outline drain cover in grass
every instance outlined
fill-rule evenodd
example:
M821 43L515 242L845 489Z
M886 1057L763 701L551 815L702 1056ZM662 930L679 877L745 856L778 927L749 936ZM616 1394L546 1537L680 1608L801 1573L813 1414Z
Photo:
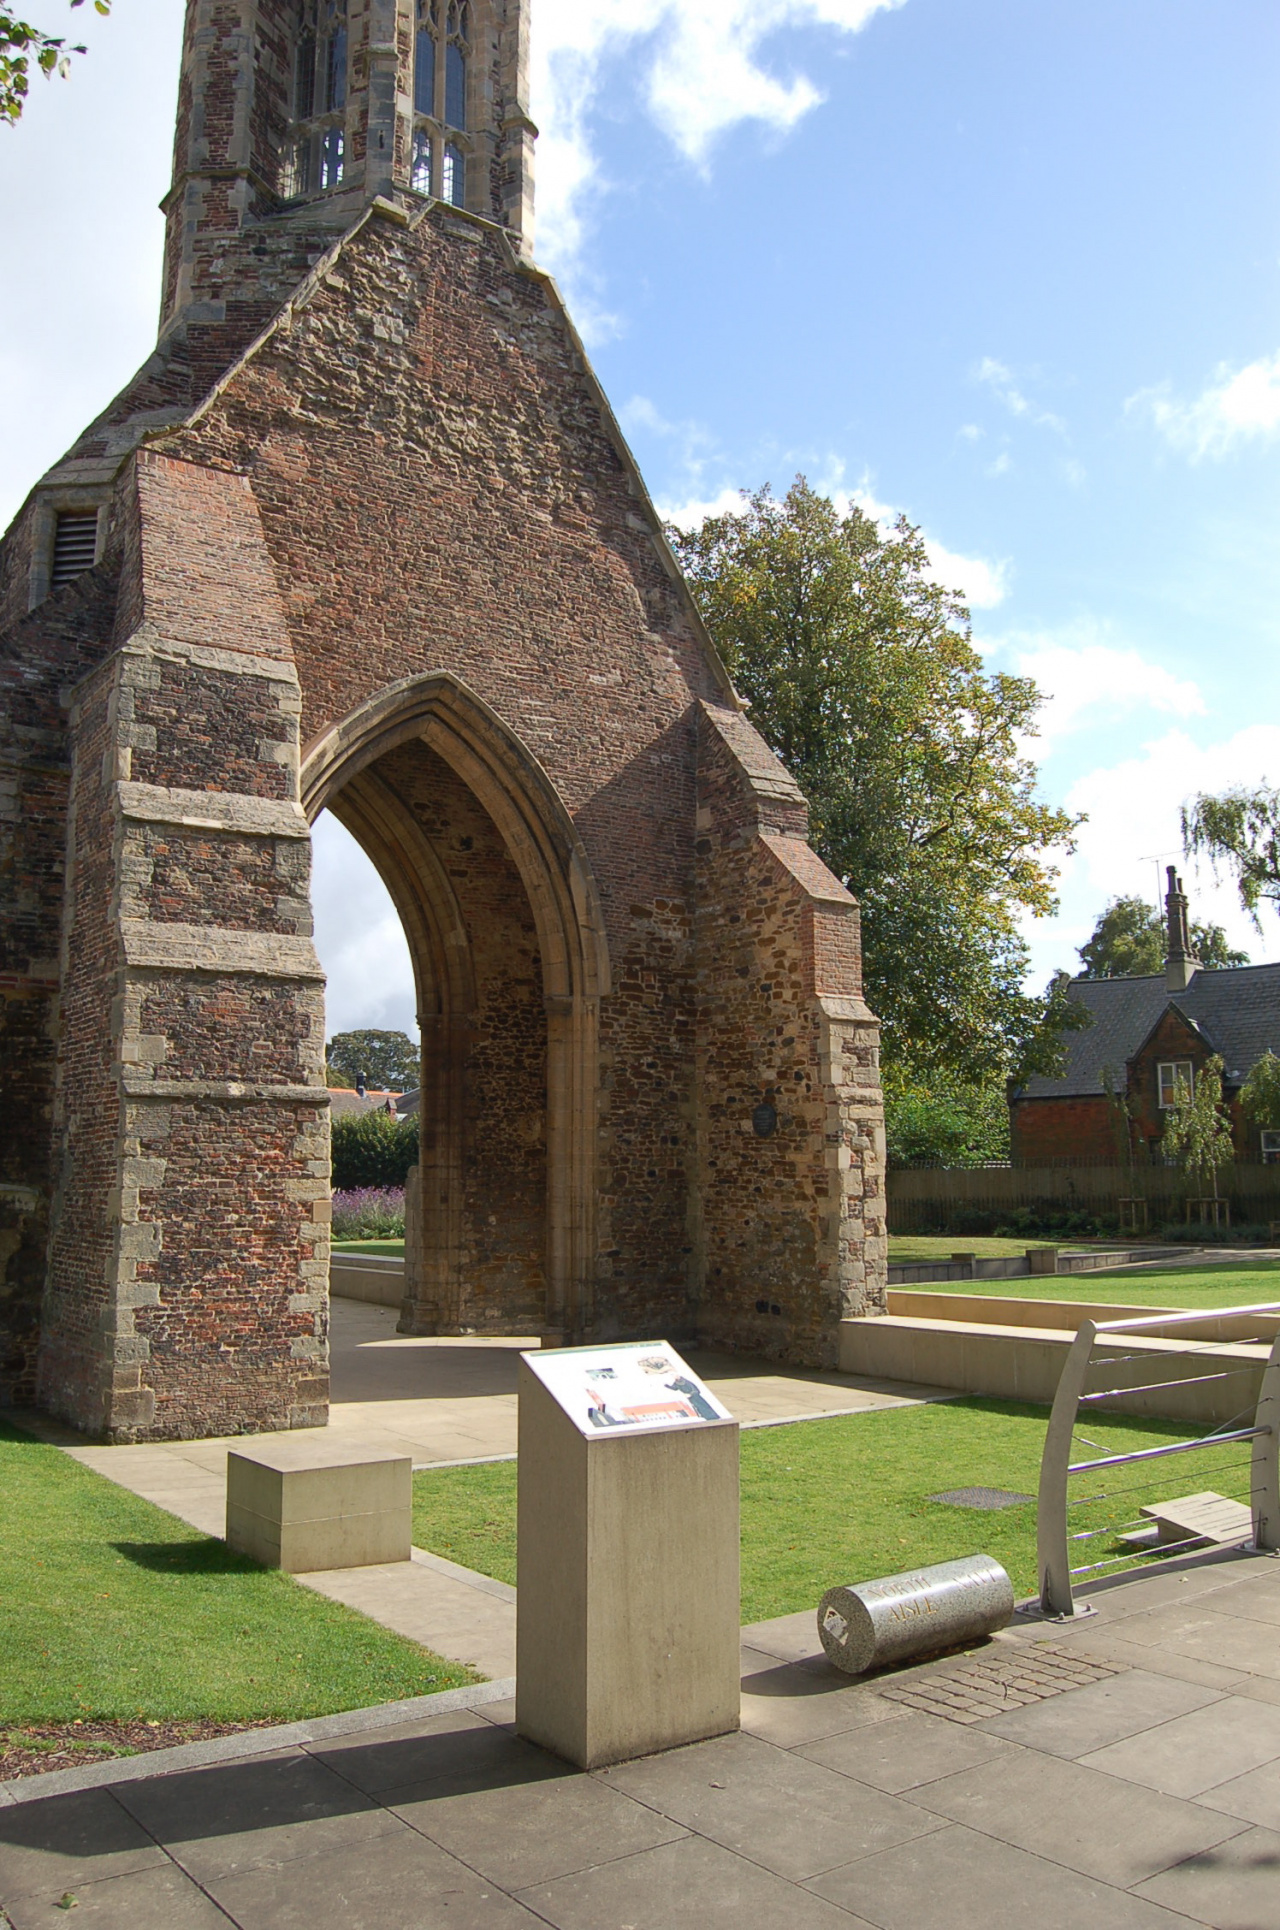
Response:
M928 1498L933 1501L949 1505L981 1510L996 1510L1028 1503L1035 1498L1031 1495L987 1487L969 1487L932 1494Z

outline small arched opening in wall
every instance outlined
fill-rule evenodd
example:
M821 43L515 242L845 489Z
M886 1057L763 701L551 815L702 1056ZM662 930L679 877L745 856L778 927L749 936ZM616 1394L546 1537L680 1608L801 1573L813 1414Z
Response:
M443 673L406 679L382 692L308 746L302 766L303 802L311 822L326 808L351 832L380 873L401 919L413 961L423 1060L420 1112L420 1248L410 1260L404 1328L417 1332L523 1331L573 1339L590 1330L593 1273L599 999L608 989L608 961L598 897L585 852L561 799L538 761L485 703L456 678Z

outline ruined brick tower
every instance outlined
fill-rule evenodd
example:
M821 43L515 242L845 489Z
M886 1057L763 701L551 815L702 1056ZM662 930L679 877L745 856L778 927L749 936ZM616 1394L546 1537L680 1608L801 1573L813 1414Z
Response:
M747 719L690 601L633 463L553 285L531 262L533 128L526 112L527 0L189 0L159 342L144 368L31 494L0 548L0 730L3 734L0 1400L32 1401L118 1441L315 1424L327 1413L328 1110L323 1081L323 980L309 932L309 821L328 808L357 836L392 892L413 952L423 1043L422 1145L404 1329L691 1337L804 1362L831 1362L839 1318L883 1304L883 1181L875 1023L861 1000L857 906L808 847L805 801Z

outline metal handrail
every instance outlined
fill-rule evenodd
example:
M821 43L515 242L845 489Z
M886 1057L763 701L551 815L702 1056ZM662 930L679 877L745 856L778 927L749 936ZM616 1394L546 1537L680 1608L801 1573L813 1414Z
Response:
M1280 1313L1280 1302L1257 1305L1181 1314L1155 1314L1107 1322L1082 1321L1066 1358L1052 1407L1042 1457L1038 1495L1037 1544L1041 1610L1048 1616L1069 1617L1075 1614L1067 1523L1069 1479L1074 1475L1133 1462L1143 1462L1235 1441L1251 1441L1250 1500L1255 1548L1271 1552L1280 1552L1280 1330L1274 1337L1263 1373L1253 1425L1212 1433L1189 1440L1073 1464L1071 1446L1096 1338L1153 1326L1190 1325L1208 1320ZM1139 1391L1121 1386L1101 1393L1123 1394ZM1225 1346L1251 1343L1221 1342Z

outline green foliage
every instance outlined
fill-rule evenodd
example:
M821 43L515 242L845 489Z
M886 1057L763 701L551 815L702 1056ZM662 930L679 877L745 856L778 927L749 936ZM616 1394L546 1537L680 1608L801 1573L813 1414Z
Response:
M1079 950L1084 977L1095 979L1158 974L1164 970L1166 935L1161 913L1138 896L1123 896L1112 899L1099 917L1091 937ZM1216 970L1245 966L1250 962L1247 954L1231 947L1223 929L1218 925L1193 921L1190 928L1192 951L1205 969Z
M929 1284L929 1292L1001 1297L1061 1299L1068 1295L1072 1301L1138 1307L1209 1310L1276 1300L1280 1286L1280 1263L1260 1258L1243 1267L1238 1261L1189 1266L1173 1263L1158 1270L1146 1265L1141 1272L1090 1273L1071 1276L1069 1283L1059 1276L1034 1276L1010 1280L985 1280ZM1160 1239L1172 1237L1173 1228L1161 1228ZM1235 1229L1236 1240L1244 1229Z
M353 1086L362 1072L368 1086L375 1089L400 1093L417 1088L420 1082L421 1057L419 1049L403 1031L365 1029L336 1034L329 1042L326 1054L326 1064L344 1082Z
M1161 1143L1163 1151L1172 1157L1192 1185L1200 1187L1204 1196L1217 1197L1219 1171L1235 1157L1229 1113L1222 1100L1223 1060L1215 1054L1206 1063L1189 1088L1179 1079L1174 1100L1167 1113Z
M5 1640L0 1652L0 1724L84 1719L301 1719L457 1686L471 1679L470 1672L234 1552L42 1443L0 1425L0 1599L4 1602Z
M1065 1004L1025 996L1022 916L1055 908L1050 848L1069 848L1076 821L1037 800L1035 766L1021 753L1042 699L1031 680L983 673L960 598L932 580L922 538L903 517L889 535L856 507L845 516L799 477L781 502L766 488L745 499L742 512L709 518L697 530L669 532L701 613L761 732L807 793L817 850L862 902L866 996L883 1021L886 1063L925 1081L941 1074L975 1084L1024 1071L1055 1044L1054 1023L1070 1019Z
M1280 1130L1280 1061L1269 1048L1254 1065L1241 1089L1240 1098L1246 1117L1256 1126L1265 1130Z
M52 36L15 16L11 0L0 0L0 124L15 124L21 117L28 92L32 67L50 77L55 71L65 78L70 71L70 56L87 52L83 45L68 46L64 38ZM111 0L93 0L95 12L105 16L110 12ZM84 0L68 0L72 9L84 5Z
M973 1167L1010 1158L1010 1127L1007 1097L1003 1084L993 1080L979 1086L947 1078L913 1079L889 1067L884 1079L887 1154L892 1167L928 1166Z
M335 1190L366 1188L404 1188L409 1170L418 1157L418 1117L399 1120L379 1109L365 1113L339 1115L332 1120L332 1185Z
M974 1553L975 1542L1007 1568L1020 1595L1036 1587L1036 1492L1048 1410L992 1400L966 1399L745 1432L741 1440L742 1619L745 1623L814 1607L834 1573L856 1582ZM516 1465L504 1464L420 1472L414 1478L414 1543L513 1584L516 1576ZM1106 1455L1184 1437L1177 1423L1091 1416L1088 1433ZM1208 1484L1204 1469L1222 1465L1220 1447L1176 1458L1176 1474L1160 1461L1140 1471L1151 1498ZM1143 1495L1134 1493L1135 1469L1130 1465L1102 1472L1091 1492L1117 1496L1107 1509L1090 1510L1089 1527L1127 1525ZM982 1516L929 1499L938 1489L983 1484L1029 1495L1025 1504ZM1241 1475L1218 1490L1248 1499L1247 1460ZM1097 1558L1126 1551L1106 1538L1092 1544Z
M1216 796L1200 793L1181 811L1183 842L1187 856L1208 855L1216 873L1221 865L1234 874L1242 904L1259 930L1258 907L1266 902L1280 909L1280 791L1264 785L1251 791L1241 786Z

